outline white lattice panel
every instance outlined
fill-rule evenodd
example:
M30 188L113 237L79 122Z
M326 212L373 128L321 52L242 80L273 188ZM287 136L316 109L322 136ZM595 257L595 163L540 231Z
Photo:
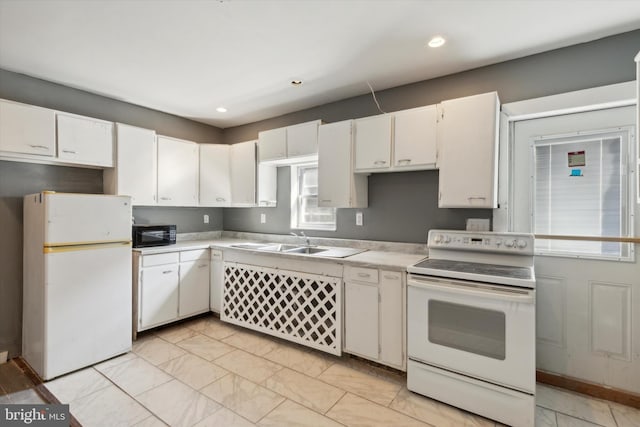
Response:
M341 279L339 278L240 264L224 262L224 282L222 320L282 338L337 355L341 355Z

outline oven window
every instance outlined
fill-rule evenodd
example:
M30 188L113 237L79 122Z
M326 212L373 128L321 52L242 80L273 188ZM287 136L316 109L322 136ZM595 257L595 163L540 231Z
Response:
M506 348L505 325L505 314L502 312L435 300L428 300L428 340L432 343L504 361Z

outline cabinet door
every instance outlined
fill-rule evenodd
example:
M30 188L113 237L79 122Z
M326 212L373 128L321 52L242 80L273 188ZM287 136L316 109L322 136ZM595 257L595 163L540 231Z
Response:
M178 312L179 317L183 317L208 311L210 301L209 290L210 292L209 278L210 274L209 269L209 259L201 259L196 261L180 262L179 308Z
M271 207L277 207L277 166L268 164L262 163L257 165L258 173L257 185L258 189L258 206Z
M178 315L179 275L177 263L146 268L141 271L141 280L139 300L139 329L143 329L148 327L165 323L176 319Z
M426 169L427 164L431 170L435 168L436 160L437 110L436 105L402 111L394 114L394 161L393 166L397 168Z
M176 206L193 206L198 204L198 144L191 142L166 137L158 136L158 201L159 205Z
M334 207L338 208L367 207L367 176L353 174L353 153L352 132L353 120L320 125L318 132L318 203L320 207Z
M199 144L200 154L199 160L200 164L199 183L200 181L199 195L200 205L213 206L230 206L231 200L230 167L230 146L222 144Z
M439 208L497 208L497 165L498 143L499 105L497 94L493 92L484 94L442 102L440 117L438 122L439 150Z
M256 178L255 141L249 141L231 145L231 192L232 206L255 206L256 188Z
M404 367L404 327L404 305L402 273L393 271L381 271L380 288L380 343L381 351L380 358L382 363L393 365L401 369Z
M304 123L298 125L286 127L287 135L286 139L287 143L287 157L292 158L296 157L314 155L318 153L318 131L319 121L312 121L314 122Z
M221 313L222 305L222 293L224 277L223 258L223 251L212 249L211 252L210 279L210 309L217 313Z
M65 161L82 164L109 167L113 167L113 123L98 120L86 117L74 116L57 113L57 134L58 158Z
M259 132L258 146L259 162L283 159L287 157L287 132L286 128L280 128Z
M392 120L393 116L388 114L355 120L355 170L385 169L390 167L392 128Z
M110 194L131 195L133 205L154 205L156 201L157 165L156 134L154 130L145 129L117 123L116 127L117 149L115 170L105 171L105 187L112 176L115 172L116 177L111 184L111 188L104 192Z
M46 156L55 156L55 112L51 110L8 101L0 100L0 151Z
M345 334L345 351L355 353L376 360L379 358L379 347L378 308L379 298L377 285L373 284L364 284L349 282L345 282L345 306L344 310Z

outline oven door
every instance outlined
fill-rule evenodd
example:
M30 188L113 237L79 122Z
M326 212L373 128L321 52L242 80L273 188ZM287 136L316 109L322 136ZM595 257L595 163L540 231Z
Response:
M534 393L535 383L535 290L457 280L415 275L411 274L408 281L407 339L409 359L529 393Z

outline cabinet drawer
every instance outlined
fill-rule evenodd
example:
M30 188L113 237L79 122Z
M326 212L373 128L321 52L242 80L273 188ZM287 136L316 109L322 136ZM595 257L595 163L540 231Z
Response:
M148 267L166 264L178 263L179 257L178 252L172 252L170 253L166 253L150 255L142 255L142 267Z
M346 280L360 281L365 282L374 283L378 283L379 279L378 274L379 274L377 269L346 266L344 276Z
M381 276L381 281L389 284L396 285L400 286L402 283L402 273L397 271L384 271L384 270L380 272Z
M209 260L209 249L201 249L197 250L181 251L180 254L180 262L192 261L199 260Z
M223 252L220 250L216 250L212 249L211 252L210 259L213 260L218 261L222 261L223 257Z

